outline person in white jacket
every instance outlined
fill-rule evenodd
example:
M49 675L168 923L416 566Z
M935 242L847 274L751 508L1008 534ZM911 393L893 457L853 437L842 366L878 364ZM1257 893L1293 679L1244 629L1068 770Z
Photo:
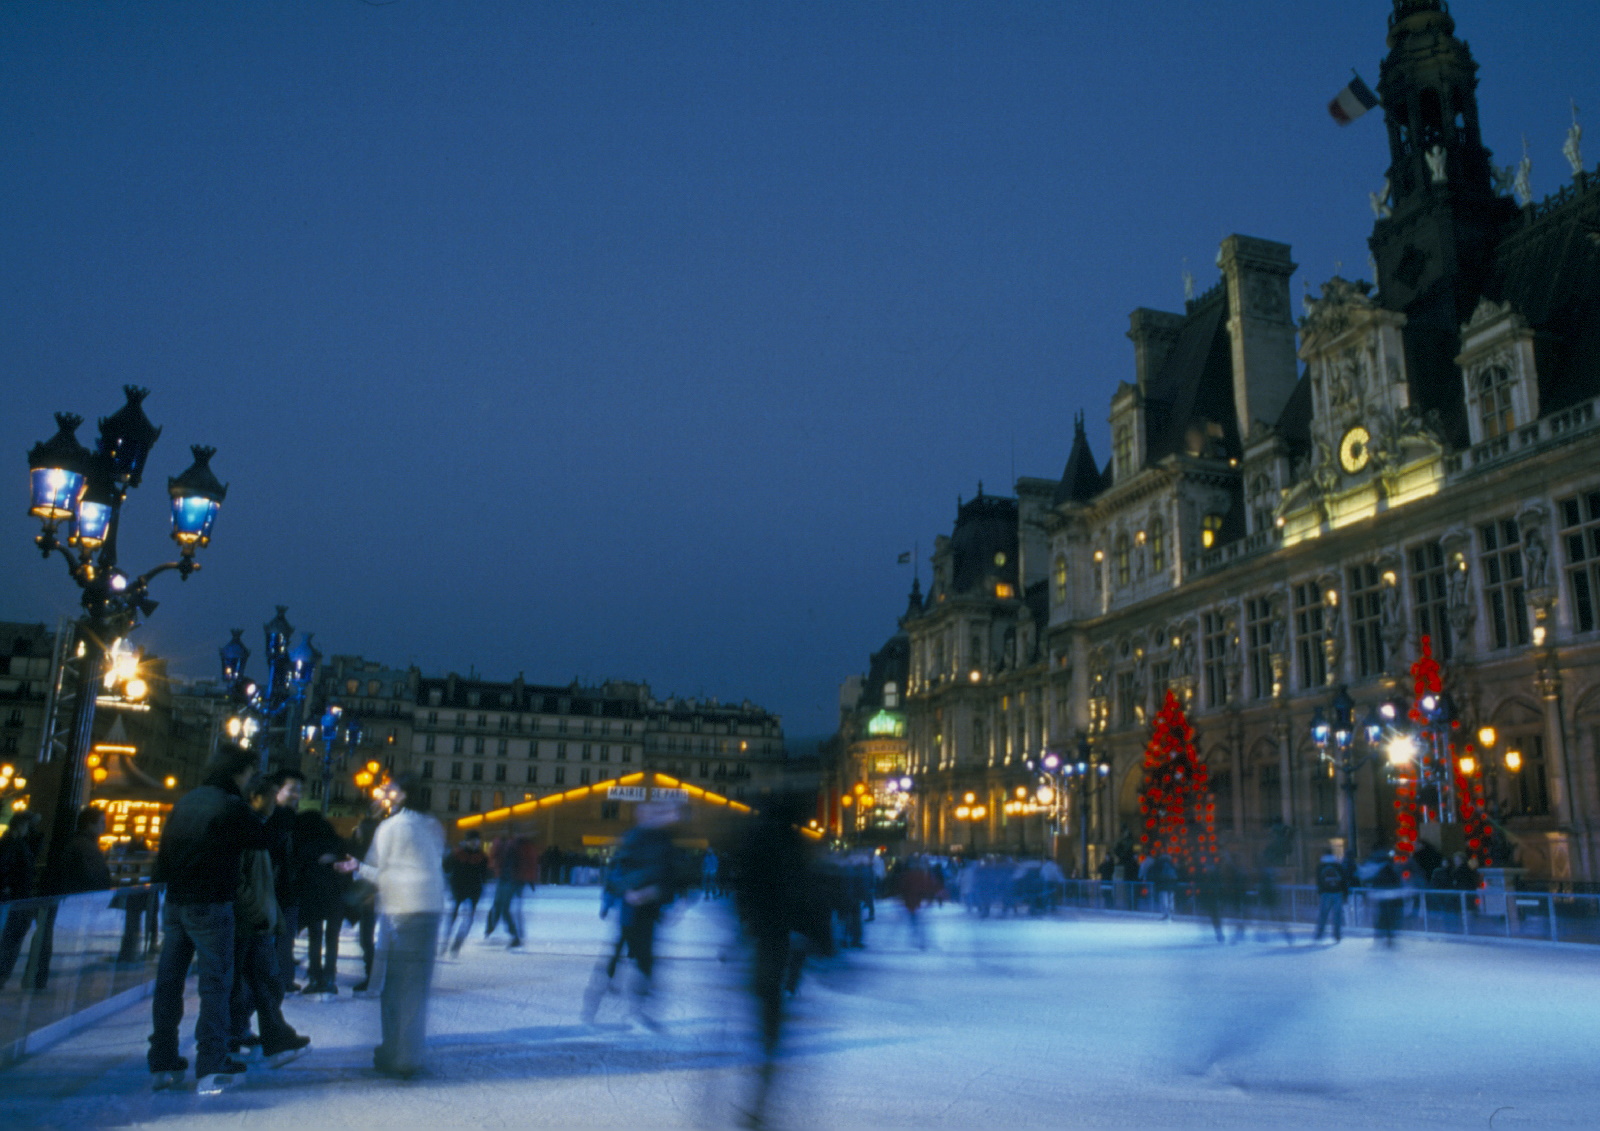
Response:
M425 1051L427 1004L433 970L436 943L446 891L442 862L445 854L445 835L439 821L414 806L420 792L412 774L401 774L390 787L391 815L378 826L365 861L343 860L339 868L371 881L377 885L377 909L382 919L380 950L387 967L381 995L382 1042L374 1051L374 1066L382 1074L409 1077L422 1070Z

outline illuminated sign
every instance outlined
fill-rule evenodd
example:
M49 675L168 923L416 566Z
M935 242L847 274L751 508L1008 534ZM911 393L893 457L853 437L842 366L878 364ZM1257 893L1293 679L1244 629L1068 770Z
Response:
M905 724L903 716L882 709L868 721L867 728L869 736L880 736L903 737Z

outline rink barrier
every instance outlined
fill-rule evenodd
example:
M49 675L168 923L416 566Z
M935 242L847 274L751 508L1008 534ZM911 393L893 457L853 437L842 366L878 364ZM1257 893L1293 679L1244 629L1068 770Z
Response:
M0 971L12 965L0 987L0 1067L8 1065L151 993L159 950L159 912L163 889L160 885L136 885L109 890L0 903Z
M1470 891L1399 888L1402 905L1401 932L1424 936L1573 944L1600 944L1600 894L1481 889ZM1241 905L1223 907L1223 919L1269 928L1276 924L1315 927L1322 899L1313 885L1277 885L1274 889L1246 888ZM1061 905L1067 909L1161 916L1160 897L1151 883L1068 880L1064 886ZM1377 902L1369 888L1352 889L1343 908L1345 929L1372 930ZM1197 886L1180 883L1173 893L1173 915L1185 918L1208 919L1211 914Z

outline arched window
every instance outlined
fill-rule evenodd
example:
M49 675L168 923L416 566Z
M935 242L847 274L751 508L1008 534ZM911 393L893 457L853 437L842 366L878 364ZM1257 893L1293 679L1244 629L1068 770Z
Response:
M1515 425L1510 374L1504 366L1491 366L1481 373L1478 380L1479 408L1483 440L1489 440L1512 431Z
M1115 559L1117 583L1119 587L1125 587L1130 583L1131 573L1130 550L1130 542L1127 533L1120 533L1115 544Z
M1067 562L1064 555L1058 554L1054 561L1054 574L1055 598L1058 605L1065 604L1067 597Z
M1165 546L1165 533L1163 520L1157 516L1152 518L1148 530L1148 542L1150 551L1151 565L1152 572L1158 573L1166 569Z

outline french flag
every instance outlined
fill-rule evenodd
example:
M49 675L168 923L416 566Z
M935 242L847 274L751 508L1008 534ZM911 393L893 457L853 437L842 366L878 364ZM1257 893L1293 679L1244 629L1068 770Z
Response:
M1379 100L1359 76L1355 75L1351 81L1329 104L1328 108L1331 115L1340 126L1346 126L1379 104Z

